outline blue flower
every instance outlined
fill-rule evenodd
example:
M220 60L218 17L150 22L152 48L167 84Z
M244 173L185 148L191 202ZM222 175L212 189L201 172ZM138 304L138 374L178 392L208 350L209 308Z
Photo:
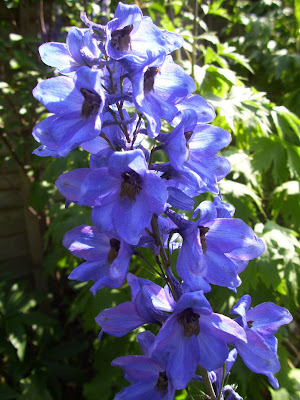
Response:
M68 279L74 279L83 282L90 280L96 282L90 289L94 295L100 289L104 287L116 288L121 286L125 281L128 270L131 257L135 249L119 238L112 237L103 233L99 233L95 227L83 225L73 229L65 234L63 241L63 245L74 255L82 258L87 261L73 270Z
M158 55L159 53L168 54L181 47L183 43L181 36L166 30L161 30L154 25L150 17L143 17L142 13L138 6L134 5L127 5L120 2L119 3L115 13L114 19L108 22L106 29L107 37L105 47L108 56L115 60L125 59L132 63L139 62L148 58L147 52L151 51Z
M230 143L232 137L229 133L218 127L210 125L197 123L197 113L192 109L183 112L181 121L170 134L159 135L158 139L162 142L162 147L167 153L171 163L174 168L180 171L190 170L197 174L199 178L199 185L198 194L208 191L215 193L219 192L217 182L224 178L230 170L230 163L223 157L216 155L219 151Z
M183 238L183 243L178 255L177 264L177 271L179 275L192 290L201 290L208 291L206 282L221 286L227 287L233 290L242 283L238 275L245 267L250 259L260 256L264 250L264 244L246 224L241 219L223 218L218 218L218 210L214 204L208 201L204 201L199 205L195 211L194 216L200 211L200 218L194 222L190 222L179 217L171 210L166 211L167 215L178 225L180 234Z
M250 308L251 298L249 295L244 295L236 304L232 309L231 313L240 315L236 320L244 329L247 339L246 343L238 341L235 344L239 354L249 369L256 373L260 373L267 376L271 385L277 390L279 386L277 379L272 375L280 370L280 364L277 358L277 340L274 335L280 326L292 322L292 317L288 310L273 303L269 302L263 303L253 308Z
M82 66L86 66L90 67L99 63L102 55L98 45L97 40L92 37L89 29L81 29L73 26L68 33L66 41L66 44L62 43L52 42L46 43L40 46L39 51L42 61L49 66L54 67L63 74L68 75L72 74Z
M100 335L105 332L113 336L121 337L133 330L145 324L153 323L160 324L168 318L168 314L165 312L171 312L174 304L174 300L170 294L168 287L162 288L148 280L136 277L129 273L127 279L131 289L131 302L126 302L112 308L103 310L96 318L96 322L102 329Z
M120 393L115 396L115 400L143 400L147 399L156 400L173 400L174 398L175 390L170 381L168 376L168 372L166 369L166 364L162 361L151 358L151 348L153 345L156 337L148 331L137 334L137 338L144 354L143 356L129 356L119 357L112 361L112 365L121 367L125 373L125 377L132 385L123 389Z
M152 357L166 363L168 375L171 382L174 387L179 390L186 387L193 377L199 364L204 368L209 371L215 370L223 365L228 356L228 348L227 343L234 343L238 337L241 342L246 341L246 337L243 329L234 321L229 318L222 315L213 313L210 305L204 296L202 291L190 293L184 293L173 308L173 313L163 325L158 334L151 355Z
M152 55L147 62L129 75L132 85L134 103L139 111L143 113L148 122L147 130L149 137L154 137L159 134L161 126L160 119L164 119L170 122L173 120L178 111L175 105L182 100L196 89L193 79L178 65L174 63L171 56L167 56L164 62L161 58Z
M101 83L101 70L92 70L88 67L81 67L75 74L73 79L69 77L61 76L49 79L39 83L33 91L34 97L38 100L51 112L55 114L36 125L33 131L33 135L37 141L43 144L33 153L42 156L63 157L82 143L90 140L99 135L102 123L102 113L105 101L103 89Z
M166 206L167 192L164 182L153 172L148 170L144 155L140 149L130 151L118 152L113 153L109 159L108 163L108 167L99 168L92 170L82 184L79 204L93 206L92 217L93 222L100 231L114 232L128 243L135 245L137 244L145 228L149 226L153 213L159 214L163 212Z

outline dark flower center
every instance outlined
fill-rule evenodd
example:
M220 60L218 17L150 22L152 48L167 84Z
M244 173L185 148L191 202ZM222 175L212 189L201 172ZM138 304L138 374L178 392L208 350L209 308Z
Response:
M130 34L133 28L133 25L128 25L121 29L115 30L111 35L111 43L113 47L120 51L128 51L131 47L131 41Z
M99 95L87 89L81 87L80 91L84 98L84 99L81 110L81 118L83 119L87 119L91 116L97 114L101 103L101 99Z
M209 229L208 227L201 226L197 227L199 228L200 234L200 239L204 255L205 253L206 255L207 250L206 237L205 238L206 233L210 230Z
M253 322L255 321L247 321L247 325L249 329L251 329L253 325Z
M117 257L119 252L120 246L120 241L116 239L112 238L110 240L110 249L108 253L107 260L106 260L108 264L112 264L113 262Z
M200 333L200 329L199 322L200 315L197 314L193 312L192 308L188 308L181 312L178 318L178 322L182 324L184 328L184 336L189 338L194 335L196 336Z
M132 171L128 173L127 172L122 174L123 182L122 180L121 186L120 199L122 200L127 196L130 201L133 202L136 200L136 195L140 192L142 188L141 183L141 179L139 174L133 171Z
M154 83L154 79L157 74L160 70L160 68L156 67L149 67L145 73L144 76L144 90L145 94L149 94L151 90L155 90L153 89Z
M188 132L184 132L184 134L186 141L186 145L187 149L189 149L189 145L188 141L189 141L194 132L192 131L186 131Z
M159 377L156 384L155 388L156 388L158 392L162 393L166 391L167 391L168 387L168 379L165 371L159 373Z

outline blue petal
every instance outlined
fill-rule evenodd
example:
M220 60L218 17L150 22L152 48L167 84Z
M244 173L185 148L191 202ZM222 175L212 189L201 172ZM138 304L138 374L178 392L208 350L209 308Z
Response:
M160 372L164 372L166 367L157 361L145 356L129 355L130 356L119 357L112 361L112 366L118 366L122 368L126 374L125 376L128 381L132 383L152 379L155 381L157 381Z
M115 396L114 400L173 400L174 398L168 397L168 392L166 391L162 393L157 391L155 387L157 381L152 380L148 381L132 384L131 386L122 389L122 391Z
M121 337L133 330L141 326L147 322L138 315L134 304L130 302L125 302L113 308L102 311L96 318L97 324L101 327L103 331L113 336Z
M86 168L81 168L68 172L64 174L60 175L56 182L56 186L59 191L66 199L71 201L78 202L81 192L81 187L83 182L86 178L90 172L90 169Z
M228 146L231 141L231 137L230 133L216 126L210 125L199 125L194 128L194 132L189 141L189 145L190 151L200 153L203 155L201 156L209 157L213 156L226 146Z
M231 257L247 260L257 257L262 254L264 247L261 240L257 238L257 237L251 228L241 220L237 219L221 218L217 218L211 226L206 236L207 247L215 252L217 251L223 253L230 253Z
M174 187L168 187L168 197L167 202L172 206L181 210L193 210L194 208L194 200L179 189Z
M197 338L200 351L200 357L199 364L204 368L209 371L215 370L223 365L228 355L228 347L225 342L225 341L202 331L200 326L200 332Z
M106 260L110 247L109 238L105 235L98 232L96 228L91 226L82 225L77 227L66 233L63 240L63 244L71 253L77 257L83 258L89 261L94 261L103 259Z
M130 169L141 175L143 175L147 170L147 166L144 154L141 149L136 149L136 150L121 152L118 151L113 153L114 154L110 157L109 164L109 169L112 174L120 176L124 172L130 171Z
M97 207L97 206L93 208L91 216L93 222L99 231L109 232L113 232L114 230L113 224L112 220L113 210L117 202L117 199L116 201L108 202L107 204Z
M196 336L189 338L184 337L184 330L182 325L177 320L178 314L169 317L163 326L157 336L156 345L155 349L153 350L152 357L167 363L167 372L172 384L174 388L179 390L185 388L191 380L195 373L200 356L199 351L199 345Z
M212 313L210 314L201 316L199 320L200 326L200 332L204 332L216 337L228 343L234 343L238 340L239 342L242 341L246 342L246 335L244 329L235 321L221 314Z
M51 42L43 44L39 48L39 52L42 60L46 65L57 68L62 74L68 74L73 72L77 70L80 66L73 58L69 53L67 45L62 43Z
M80 200L80 204L92 206L99 206L104 205L111 201L117 199L120 190L121 184L121 177L117 178L109 174L109 169L104 167L92 170L87 177L82 186Z
M237 287L241 284L241 281L237 274L237 267L235 263L230 258L223 254L213 251L208 247L208 249L205 256L206 262L209 267L205 276L209 283L233 289Z
M107 275L109 267L103 260L98 260L100 261L95 261L91 262L89 261L85 262L74 269L71 273L68 278L74 280L80 281L81 282L85 282L91 280L95 282L99 281L100 280Z
M137 334L137 340L144 355L149 356L151 355L152 349L155 343L156 338L154 334L152 332L148 331L144 331Z
M145 195L142 190L136 197L135 201L131 202L127 197L122 200L117 201L113 211L113 223L117 233L123 240L130 244L135 245L137 244L143 231L150 223L153 212L149 209L147 204L149 203L148 199Z
M174 312L179 313L184 310L188 308L193 308L194 312L198 313L202 315L208 315L212 313L212 310L210 305L208 301L205 297L202 291L195 291L197 292L185 293L180 297L174 308Z
M272 374L278 372L280 368L280 365L275 353L268 346L260 335L254 331L248 328L247 333L247 343L241 342L234 343L237 349L239 354L242 358L247 367L256 373L268 374L270 373Z
M264 335L274 335L280 326L285 324L289 324L293 318L288 310L275 304L270 302L259 304L259 305L249 310L247 316L247 321L253 321L251 329L256 331L263 336Z
M167 189L164 181L160 178L153 172L149 171L144 177L143 188L144 186L145 193L147 197L147 201L148 205L147 206L153 213L160 214L164 212L166 206L167 196Z
M201 96L195 95L189 95L179 103L176 106L179 111L183 112L186 110L194 109L197 113L197 117L198 123L207 123L212 121L215 117L216 116L213 107L208 104L206 100L204 100Z
M75 84L72 78L62 76L51 78L41 82L33 89L33 96L45 106L49 111L60 115L64 115L71 114L79 118L84 98L83 97L79 90L75 88Z
M232 308L230 312L232 314L237 314L241 316L243 323L243 327L246 328L247 328L247 314L251 304L251 297L248 295L243 295L238 301Z

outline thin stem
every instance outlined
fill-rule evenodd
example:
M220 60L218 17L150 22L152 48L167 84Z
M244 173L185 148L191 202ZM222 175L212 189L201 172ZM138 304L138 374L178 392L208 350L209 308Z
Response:
M217 400L220 400L222 395L222 389L224 386L225 381L226 367L226 363L224 363L223 368L222 382L219 394Z
M121 130L124 134L125 135L126 135L124 129L124 128L120 122L121 121L118 121L115 111L112 108L108 107L108 110L111 114L113 118L116 123L120 128Z
M213 387L208 374L207 369L206 371L203 367L199 366L199 368L201 375L203 379L204 385L208 394L210 395L210 399L213 400L217 400Z
M187 386L185 389L189 397L193 400L194 400L194 398L190 392Z
M171 264L166 254L163 241L161 237L158 222L158 218L157 214L153 214L152 220L151 221L151 225L153 232L153 236L156 242L156 245L160 247L160 255L163 262L164 269L164 271L160 263L159 265L163 272L166 278L170 291L172 294L175 301L177 301L177 296L176 291L171 279L168 275L168 268L169 270Z
M158 218L157 214L153 214L152 220L151 221L151 225L153 232L153 233L155 236L156 245L160 247L160 254L165 268L169 267L170 265L170 263L168 259L164 248L164 244L161 237L159 228L158 223Z
M116 151L115 147L114 147L103 131L101 131L100 136L101 137L105 140L112 149L112 150Z
M133 136L132 144L131 145L131 149L133 149L133 146L136 140L138 134L138 130L139 130L142 120L142 114L139 114L139 118L137 123L136 126Z
M194 79L194 70L196 58L196 44L198 33L198 24L197 20L198 16L198 0L193 0L195 1L194 8L194 18L193 37L193 44L192 63L192 72L191 74Z
M44 14L44 9L43 0L40 0L40 19L41 29L44 35L46 36L47 33L45 25Z
M165 280L164 274L163 276L148 260L137 250L133 253L139 257L155 271L161 278Z

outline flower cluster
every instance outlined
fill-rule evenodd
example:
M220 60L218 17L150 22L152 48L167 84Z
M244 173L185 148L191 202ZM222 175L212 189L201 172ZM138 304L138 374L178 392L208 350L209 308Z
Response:
M42 61L62 74L38 84L32 94L53 114L35 126L33 133L40 146L33 152L39 156L64 157L78 146L91 154L89 167L66 172L57 179L56 186L67 202L92 207L91 215L94 226L81 225L66 233L63 244L71 253L86 260L71 273L70 278L83 282L91 280L94 284L91 289L94 294L103 287L118 288L127 280L131 290L131 300L100 313L96 319L103 332L120 337L145 324L157 324L160 328L156 337L149 330L139 334L137 338L144 355L119 357L113 361L113 365L120 366L131 385L116 395L115 399L173 399L176 391L186 388L191 381L203 381L211 398L242 399L231 386L222 387L223 371L227 374L238 354L252 371L266 375L274 389L279 385L273 374L279 370L275 333L279 326L289 323L292 318L288 311L271 303L264 303L250 309L250 296L243 296L231 310L238 316L235 320L214 312L206 296L214 284L234 290L242 283L239 275L247 266L248 261L263 254L264 244L242 220L233 218L234 208L223 202L217 183L229 173L230 163L217 153L231 142L231 134L209 123L215 118L214 110L204 99L196 94L193 80L172 58L171 54L182 46L182 38L175 33L160 29L134 5L119 3L114 18L105 26L94 23L83 16L87 29L71 28L65 44L50 42L39 47ZM138 248L152 248L157 264L153 269L165 283L164 287L128 273L132 255L141 255ZM206 192L215 194L213 201L204 201L194 210L194 197ZM171 266L170 253L178 249L177 265ZM192 220L188 220L183 211L194 211ZM157 150L164 155L156 158Z

